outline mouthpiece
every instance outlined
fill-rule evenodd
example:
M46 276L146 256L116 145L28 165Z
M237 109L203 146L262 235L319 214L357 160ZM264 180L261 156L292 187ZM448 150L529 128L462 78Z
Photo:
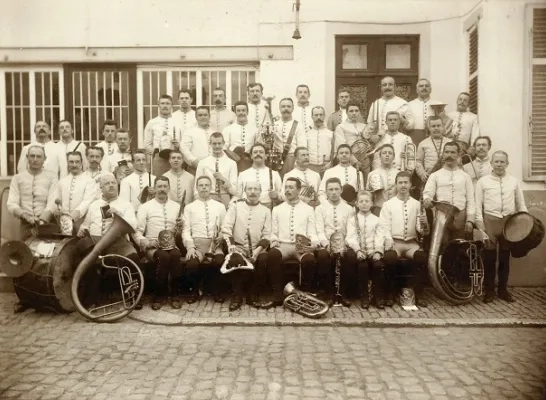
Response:
M60 206L62 203L61 199L57 198L56 200L55 198L55 204L58 206Z

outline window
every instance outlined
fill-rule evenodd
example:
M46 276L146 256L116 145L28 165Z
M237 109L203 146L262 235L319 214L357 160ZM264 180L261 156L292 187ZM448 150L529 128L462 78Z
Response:
M192 95L194 106L204 105L212 107L212 93L215 88L220 87L226 91L226 104L229 108L238 100L247 100L247 84L257 81L257 69L253 67L204 67L200 68L152 67L142 67L137 70L138 104L138 119L139 145L142 145L144 127L148 120L158 115L157 101L159 96L165 93L173 96L173 108L176 112L179 108L177 97L179 89L188 89Z
M478 71L479 73L478 64L478 41L479 39L478 22L472 26L468 32L468 58L469 66L468 71L469 91L470 97L469 108L471 112L478 114Z
M0 146L0 176L15 175L18 158L23 146L35 139L33 128L36 121L44 120L51 126L52 135L55 131L59 121L64 118L64 96L63 73L62 68L58 67L42 68L26 68L22 67L15 69L0 69L0 104L4 105L0 110L0 142L4 145Z
M546 181L546 8L532 7L528 7L527 21L529 29L529 36L528 49L530 57L528 84L530 89L527 101L526 113L528 116L527 124L528 128L527 143L529 150L525 174L526 180L541 181Z

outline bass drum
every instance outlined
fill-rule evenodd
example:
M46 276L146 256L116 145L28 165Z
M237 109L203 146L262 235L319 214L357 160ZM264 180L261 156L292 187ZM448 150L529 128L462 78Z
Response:
M544 224L541 221L530 214L525 212L518 212L508 218L503 229L503 236L509 244L511 251L511 255L515 258L520 258L526 256L530 251L538 246L543 241L545 234Z
M71 291L71 283L74 270L80 259L76 246L79 238L62 236L58 237L44 238L32 237L26 240L25 244L29 247L33 256L32 265L29 271L22 276L13 279L15 291L20 300L21 304L38 310L48 310L58 312L71 312L75 310L72 300Z

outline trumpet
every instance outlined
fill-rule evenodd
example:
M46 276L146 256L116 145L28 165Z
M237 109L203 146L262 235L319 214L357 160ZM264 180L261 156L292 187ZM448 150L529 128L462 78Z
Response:
M414 171L416 166L416 157L417 149L414 143L407 141L404 147L404 151L402 156L401 171Z
M214 229L210 245L208 250L205 254L205 257L211 260L214 258L214 255L219 244L220 229L219 224L219 217L217 217L215 221Z

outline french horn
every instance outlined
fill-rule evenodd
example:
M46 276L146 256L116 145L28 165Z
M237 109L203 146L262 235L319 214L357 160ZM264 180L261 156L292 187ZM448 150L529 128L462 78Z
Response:
M329 308L327 304L309 293L298 290L294 282L290 282L284 287L283 292L285 298L283 302L283 306L296 313L308 318L319 318L328 312Z

